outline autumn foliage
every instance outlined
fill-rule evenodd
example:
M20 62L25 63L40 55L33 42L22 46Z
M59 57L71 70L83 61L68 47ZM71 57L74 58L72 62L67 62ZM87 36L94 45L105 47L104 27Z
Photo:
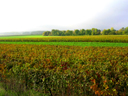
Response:
M49 93L55 96L109 96L127 96L128 94L128 47L86 47L70 46L66 46L44 45L26 45L20 44L22 45L10 44L0 44L0 73L1 79L0 77L1 82L5 82L7 84L12 84L12 83L9 78L15 78L15 82L19 82L16 84L21 84L19 88L23 88L21 91L24 89L33 89L40 92L45 93Z

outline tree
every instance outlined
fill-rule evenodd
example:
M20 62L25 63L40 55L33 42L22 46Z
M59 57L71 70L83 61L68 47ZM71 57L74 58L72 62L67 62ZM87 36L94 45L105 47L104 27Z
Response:
M52 29L51 33L52 31L52 36L56 36L57 34L56 30L55 29Z
M116 31L115 30L112 26L110 30L112 31Z
M52 35L51 31L48 36L52 36Z
M112 27L111 26L110 32L107 34L112 35L116 35L116 30Z
M101 32L102 31L96 28L92 28L92 32L91 35L100 35Z
M64 30L59 32L62 33L59 35L64 36L65 36L65 32L67 31Z
M49 31L45 31L43 34L43 36L47 36L51 35L51 32Z
M102 32L102 35L108 35L108 32L105 28Z
M123 34L122 29L123 28L120 29L117 31L116 32L117 35L122 35Z
M124 35L128 35L128 28L127 26L123 32Z
M85 35L91 35L92 31L91 29L87 29L86 31L85 29Z
M93 35L95 31L95 28L92 28L91 36L92 35Z
M115 34L119 35L123 35L123 31L126 29L123 27L115 32L117 33Z
M79 35L85 35L85 29L81 29L79 32Z
M54 29L52 29L51 33L52 31L52 36L61 36L62 32L62 31Z
M95 34L96 35L101 35L101 30L99 29L98 28Z
M65 36L66 34L65 35L66 31L64 30L62 31L60 32L62 32L61 36Z
M72 30L68 30L64 33L68 36L69 36L73 35L73 31Z
M79 35L79 32L81 32L77 29L76 28L73 32L74 35Z

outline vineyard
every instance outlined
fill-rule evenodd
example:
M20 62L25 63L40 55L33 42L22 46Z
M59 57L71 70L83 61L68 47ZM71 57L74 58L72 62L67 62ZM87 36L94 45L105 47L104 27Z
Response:
M128 96L128 0L62 0L0 0L0 96Z
M128 94L128 47L85 47L73 46L51 45L37 45L17 44L0 44L0 77L1 82L3 82L5 86L2 86L6 89L14 90L20 94L24 92L26 90L32 89L43 94L45 95L43 96L127 96ZM108 41L121 42L128 42L128 38L124 38L124 37L119 39L115 38L107 37L109 38L104 38L105 42L107 39ZM52 40L52 38L46 39L39 38L37 39L10 39L10 41L20 40L23 41L27 40L28 41L41 41L45 40L48 41ZM84 40L82 41L91 40L89 36L87 40L87 38L83 38L75 39L73 40L79 41ZM73 37L71 38L63 39L71 41ZM104 39L98 39L94 38L98 41L98 40L102 42L103 40ZM57 39L57 41L62 40L61 38ZM93 42L93 37L92 40Z

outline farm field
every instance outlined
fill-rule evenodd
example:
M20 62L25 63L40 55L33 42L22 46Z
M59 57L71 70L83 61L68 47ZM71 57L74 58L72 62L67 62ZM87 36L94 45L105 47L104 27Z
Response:
M8 38L44 38L44 37L53 37L53 36L42 36L42 35L24 35L24 36L1 36L0 38L2 39L8 39ZM57 35L56 37L58 37ZM55 36L54 36L55 37Z
M117 36L111 35L110 36L108 35L109 36L104 35L102 36L57 36L59 37L55 36L50 37L48 36L45 36L47 37L48 38L43 38L44 37L43 35L42 38L41 38L36 37L36 36L32 38L17 38L19 37L15 38L8 38L10 37L6 38L0 38L0 42L117 42L128 43L128 35L122 35L124 36L116 35Z
M75 37L73 36L49 36L35 35L25 35L23 36L0 36L1 39L16 38L38 38L42 37L40 38L49 37L54 37L52 38L57 37ZM83 36L87 37L128 37L127 35L95 35L91 36L93 35L87 36L88 35L84 35L82 36L75 36L76 37L83 37Z
M0 44L30 44L43 45L62 45L75 46L79 46L83 47L90 46L96 46L94 47L98 46L96 47L101 46L105 46L118 47L123 47L128 46L128 43L119 43L105 42L0 42Z
M8 88L13 90L17 89L18 92L23 92L24 89L33 89L48 95L49 96L49 94L53 94L53 96L60 96L63 94L62 93L66 96L70 94L75 95L81 95L86 94L85 96L101 95L104 94L104 95L113 94L128 94L126 90L128 89L128 74L128 47L85 47L71 46L40 45L8 44L1 44L0 49L1 74L3 78L0 78L9 86ZM18 90L17 88L23 88Z
M26 93L27 94L37 96L52 96L127 96L128 94L128 39L126 35L124 36L82 36L74 36L76 37L70 36L63 37L33 38L35 37L29 38L16 38L0 39L0 84L3 83L2 88L0 86L0 92L2 89L5 96L4 89L13 91L14 96L21 96ZM10 95L7 92L6 95Z

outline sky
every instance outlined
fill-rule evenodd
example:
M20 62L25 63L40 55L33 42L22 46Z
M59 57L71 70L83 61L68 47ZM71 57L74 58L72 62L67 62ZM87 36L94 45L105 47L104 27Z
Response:
M0 0L0 33L7 32L16 32L44 30L49 30L49 31L53 29L64 30L84 29L86 29L97 28L102 30L105 29L109 29L112 27L117 30L123 27L127 27L128 25L128 0Z

